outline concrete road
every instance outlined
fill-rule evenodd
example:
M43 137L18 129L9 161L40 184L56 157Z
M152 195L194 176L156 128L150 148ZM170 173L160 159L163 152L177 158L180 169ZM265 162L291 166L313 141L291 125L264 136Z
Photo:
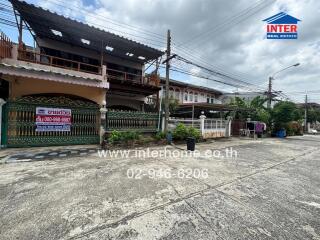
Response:
M128 156L100 157L96 154L86 157L23 163L0 164L0 239L171 239L309 239L320 240L320 136L305 136L285 139L242 140L234 139L197 145L200 154L193 156L185 156L182 151L170 147L165 149L173 155L151 156L145 153L145 157L131 151ZM150 150L160 152L163 148L159 147Z

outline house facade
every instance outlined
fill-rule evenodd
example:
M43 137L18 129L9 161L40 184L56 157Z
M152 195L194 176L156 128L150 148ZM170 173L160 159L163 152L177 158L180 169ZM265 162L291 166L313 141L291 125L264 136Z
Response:
M105 118L100 109L130 110L141 111L143 108L145 97L160 92L159 81L155 76L144 76L144 67L145 63L160 57L163 53L158 50L136 42L67 18L27 3L16 0L10 0L16 15L20 41L16 44L2 33L0 40L0 89L2 102L6 102L2 107L1 132L1 145L12 147L19 146L40 146L70 144L94 144L99 143L101 132L101 126L105 127ZM35 47L26 46L23 41L22 28L28 28L35 41Z
M187 83L180 81L174 80L170 80L169 95L170 98L177 99L180 105L186 104L199 103L217 104L221 104L221 102L220 98L222 94L223 93L215 89L199 86L192 84ZM161 78L161 83L162 89L160 94L164 99L165 95L165 78Z

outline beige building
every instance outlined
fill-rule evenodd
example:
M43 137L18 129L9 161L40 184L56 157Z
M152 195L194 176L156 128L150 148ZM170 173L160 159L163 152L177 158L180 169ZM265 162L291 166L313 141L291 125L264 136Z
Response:
M157 59L162 55L161 51L116 35L67 18L27 3L16 0L10 0L15 11L19 33L19 41L16 45L2 33L0 40L0 88L1 98L7 103L2 106L1 145L12 146L27 146L99 143L100 127L105 126L104 119L104 112L100 113L103 108L142 110L145 97L158 92L160 88L157 79L144 76L144 66L146 62ZM36 47L28 47L23 42L22 28L27 26L34 38ZM49 115L53 113L71 113L71 116Z

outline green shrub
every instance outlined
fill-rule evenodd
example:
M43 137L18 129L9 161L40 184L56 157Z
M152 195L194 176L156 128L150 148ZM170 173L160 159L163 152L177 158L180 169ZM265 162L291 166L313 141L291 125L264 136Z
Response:
M286 124L285 128L288 136L301 135L303 135L303 128L301 124L299 122L295 121L292 121L287 124Z
M174 130L173 133L173 138L176 140L184 140L189 137L193 137L197 140L199 140L201 138L201 134L199 130L193 127L187 127L183 124L181 123L180 122Z
M155 139L159 141L166 138L166 133L164 132L159 132L155 135Z
M187 138L188 136L188 130L186 126L184 124L180 123L176 126L176 127L173 132L173 138L176 140L183 140Z
M127 142L140 139L141 135L137 132L133 131L122 132L116 131L112 131L108 139L109 143L113 144L123 142Z
M195 128L191 127L189 127L188 130L188 137L193 137L197 140L200 140L201 136L201 134L199 130Z

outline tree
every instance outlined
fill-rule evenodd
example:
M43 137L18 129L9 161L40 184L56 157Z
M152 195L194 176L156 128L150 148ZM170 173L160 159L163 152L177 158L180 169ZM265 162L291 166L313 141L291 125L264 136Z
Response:
M296 121L301 121L303 117L301 112L297 107L295 103L287 101L276 103L272 111L272 120L274 124L274 130L278 130L282 128L286 128L287 127L289 122Z
M177 108L178 108L179 104L179 100L176 99L172 97L170 97L169 100L169 111L170 113L174 113ZM163 99L162 104L162 109L165 109L165 99Z
M320 121L320 111L316 109L312 108L309 108L307 114L307 121L311 123L315 123L316 121Z
M261 121L267 123L269 123L270 119L270 114L266 107L264 106L267 100L267 99L260 96L258 96L251 100L252 101L247 101L241 98L237 97L236 97L231 101L230 106L236 108L234 115L235 120L236 119L245 120L249 118L254 121Z

